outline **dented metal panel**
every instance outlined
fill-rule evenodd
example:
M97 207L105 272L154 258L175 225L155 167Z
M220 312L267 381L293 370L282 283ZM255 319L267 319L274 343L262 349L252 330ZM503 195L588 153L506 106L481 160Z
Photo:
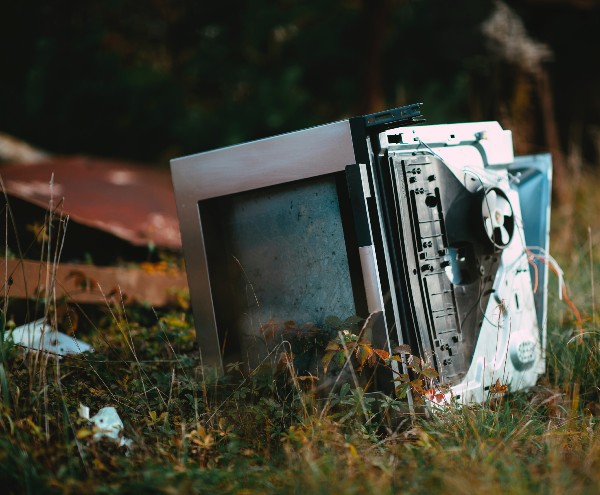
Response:
M55 206L62 201L62 212L76 222L105 231L138 246L154 245L158 247L174 250L181 250L181 243L174 196L168 171L150 167L123 162L83 157L55 157L32 164L5 165L0 167L0 176L8 194L47 209L52 197Z

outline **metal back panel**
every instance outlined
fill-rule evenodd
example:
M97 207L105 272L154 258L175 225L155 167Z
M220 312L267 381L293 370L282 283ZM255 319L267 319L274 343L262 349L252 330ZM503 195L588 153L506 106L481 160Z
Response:
M517 187L522 210L522 219L526 244L532 248L541 248L544 252L549 253L550 214L552 175L552 159L550 154L533 155L516 157L514 163L509 167L509 171L514 174L520 173L520 179ZM545 349L545 334L546 330L548 271L547 266L540 261L536 261L537 271L531 270L532 284L539 287L534 296L539 328L542 333L542 342ZM533 279L538 276L538 281Z

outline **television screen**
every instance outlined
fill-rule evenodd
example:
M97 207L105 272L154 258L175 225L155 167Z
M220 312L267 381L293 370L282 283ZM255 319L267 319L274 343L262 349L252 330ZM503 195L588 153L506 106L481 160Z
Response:
M254 367L269 353L269 342L261 332L269 322L281 322L292 321L298 325L313 324L320 327L327 316L348 317L357 313L351 278L351 265L343 219L352 220L348 214L343 215L340 203L340 192L343 200L345 183L342 175L326 175L219 197L199 202L200 215L203 219L206 252L216 323L222 336L221 343L224 352L233 358L238 356ZM353 229L351 223L346 221L346 231Z

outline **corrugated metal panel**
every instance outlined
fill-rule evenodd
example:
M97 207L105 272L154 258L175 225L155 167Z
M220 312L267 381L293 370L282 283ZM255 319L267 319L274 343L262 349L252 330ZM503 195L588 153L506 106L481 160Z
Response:
M108 232L137 246L150 245L175 250L181 250L181 241L173 191L169 171L130 163L85 157L54 157L32 164L17 164L0 166L0 173L7 193L47 209L52 195L55 206L63 199L62 212L76 222Z

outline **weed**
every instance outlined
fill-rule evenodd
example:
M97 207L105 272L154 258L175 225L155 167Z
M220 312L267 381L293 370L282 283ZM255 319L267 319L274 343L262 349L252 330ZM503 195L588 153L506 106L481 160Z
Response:
M5 493L217 493L230 494L275 493L489 493L594 493L600 483L600 362L594 302L585 296L590 292L589 242L593 234L576 250L562 252L574 302L582 310L583 342L571 312L565 310L552 289L549 309L547 371L538 386L527 392L507 394L499 382L492 397L482 405L453 405L433 410L428 416L406 413L404 394L433 397L440 392L434 371L402 346L390 354L370 344L363 320L328 318L322 328L300 327L292 322L270 322L262 329L278 355L278 366L248 370L240 363L229 363L223 376L201 367L191 317L180 311L161 313L124 306L111 298L103 317L91 317L75 306L64 308L50 297L40 301L37 310L58 324L62 316L80 324L74 329L93 344L97 352L52 360L42 353L24 353L5 338L12 303L6 299L0 317L0 483ZM123 420L126 436L134 441L130 453L107 440L93 441L91 425L76 413L81 403L94 410L113 405ZM403 363L395 371L396 396L371 392L370 366L391 366ZM334 382L344 368L348 373L324 394L316 371L325 369ZM51 243L58 226L44 229ZM600 268L594 249L593 270Z

